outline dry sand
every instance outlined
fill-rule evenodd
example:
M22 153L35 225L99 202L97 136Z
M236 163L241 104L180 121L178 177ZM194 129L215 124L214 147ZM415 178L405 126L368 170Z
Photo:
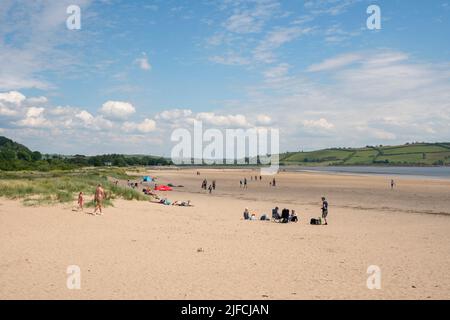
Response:
M251 181L250 176L259 173L242 170L201 170L201 176L195 175L195 170L159 170L148 173L158 177L159 182L185 185L165 194L172 200L192 200L194 207L167 206L146 202L116 200L114 208L106 208L104 217L71 211L72 206L24 207L18 201L0 200L0 299L310 299L450 299L450 180L397 179L397 188L391 191L388 186L390 177L324 174L320 173L281 173L276 176L277 188L270 187L268 176L260 182ZM275 205L296 210L300 218L300 223L281 224L272 222L242 220L243 208L248 207L258 215L269 214ZM329 226L310 226L309 219L320 215L320 198L323 194L330 200ZM68 265L78 265L81 269L81 290L69 290L66 285ZM381 289L369 290L366 285L367 269L372 264L381 268ZM211 195L200 189L201 179L217 180L217 190ZM249 184L248 190L239 189L239 179L246 176Z

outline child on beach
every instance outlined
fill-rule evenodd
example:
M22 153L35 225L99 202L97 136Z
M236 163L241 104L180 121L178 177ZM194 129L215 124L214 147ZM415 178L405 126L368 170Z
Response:
M83 212L83 207L84 201L83 196L83 192L80 192L78 196L78 208L82 210Z

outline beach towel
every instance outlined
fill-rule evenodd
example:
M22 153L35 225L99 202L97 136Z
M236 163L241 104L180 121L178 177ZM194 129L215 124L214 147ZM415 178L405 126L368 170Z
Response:
M172 188L168 186L164 185L158 185L160 186L156 186L155 189L157 191L172 191Z

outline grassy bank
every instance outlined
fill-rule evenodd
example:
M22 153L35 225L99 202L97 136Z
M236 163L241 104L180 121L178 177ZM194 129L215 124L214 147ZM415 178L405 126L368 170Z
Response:
M135 177L129 177L124 170L118 169L81 169L83 170L40 172L0 172L0 197L5 197L9 199L21 199L25 205L45 205L59 203L68 203L76 201L79 192L85 193L85 200L88 207L93 205L92 199L96 187L99 183L103 185L107 195L105 206L112 205L114 199L120 198L128 200L148 200L148 197L137 191L126 187L116 186L108 180L108 176L114 179L132 179Z

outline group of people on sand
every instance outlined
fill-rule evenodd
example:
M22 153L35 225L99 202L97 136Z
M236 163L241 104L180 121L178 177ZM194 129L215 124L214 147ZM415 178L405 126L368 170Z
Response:
M106 198L106 193L101 184L98 184L95 190L94 195L94 200L95 208L93 213L91 214L95 215L100 214L98 215L103 215L102 209L103 205L103 202ZM82 211L84 210L84 196L83 192L80 192L78 196L78 209Z
M281 223L298 222L299 219L295 211L296 210L290 210L286 208L282 209L280 214L278 205L272 211L272 215L270 219L266 214L262 214L259 220L255 213L250 213L249 209L245 207L243 214L244 220L257 220L270 221L270 220ZM322 197L322 204L321 208L322 214L322 218L324 221L324 225L327 225L328 207L328 202L325 197Z
M247 189L248 187L248 181L246 177L245 178L240 180L240 188ZM274 177L269 183L270 186L275 187L276 185L276 181ZM258 177L256 174L253 178L253 176L250 177L250 181L258 181ZM262 181L262 177L260 174L259 179L259 181Z
M202 180L201 189L208 190L209 193L211 194L214 189L215 191L216 187L216 182L214 179L208 187L208 184L207 179Z

